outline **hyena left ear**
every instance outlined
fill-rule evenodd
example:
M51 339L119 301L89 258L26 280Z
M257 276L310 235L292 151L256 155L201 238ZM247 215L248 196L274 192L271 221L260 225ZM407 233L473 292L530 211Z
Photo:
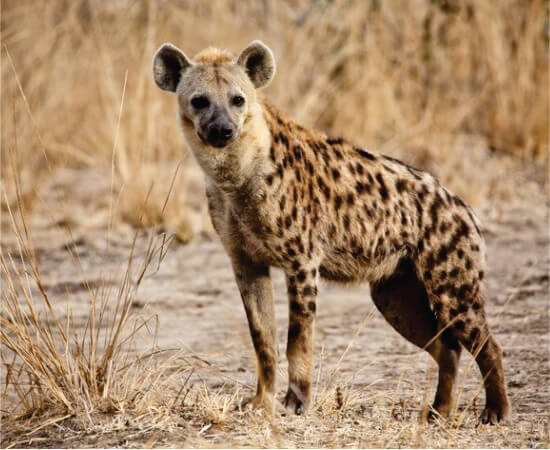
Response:
M272 51L264 44L258 40L253 41L242 51L237 60L237 64L243 67L254 86L257 89L267 86L272 79L275 73L275 60Z

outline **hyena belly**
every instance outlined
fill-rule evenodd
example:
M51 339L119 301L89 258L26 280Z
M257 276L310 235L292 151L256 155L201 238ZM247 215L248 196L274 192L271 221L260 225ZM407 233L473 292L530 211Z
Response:
M343 252L339 249L330 249L326 254L320 266L320 274L322 278L330 281L343 282L347 283L366 282L372 283L382 278L390 276L395 270L400 260L408 255L408 249L403 249L379 259L372 261L364 257L362 258L350 252Z

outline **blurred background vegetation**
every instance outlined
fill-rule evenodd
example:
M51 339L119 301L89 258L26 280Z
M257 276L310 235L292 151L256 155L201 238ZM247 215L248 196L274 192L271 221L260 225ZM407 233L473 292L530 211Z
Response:
M267 90L274 103L298 121L432 171L448 186L478 207L511 202L522 187L534 183L545 188L548 167L548 1L538 0L266 0L259 1L221 0L135 1L127 0L5 0L2 5L2 210L22 202L27 209L62 225L102 226L117 219L139 226L161 225L185 241L198 233L211 231L205 208L201 173L188 153L175 118L175 98L158 90L151 78L151 59L156 48L167 40L191 55L211 44L238 53L251 39L261 39L273 49L278 63L276 78ZM19 178L19 201L13 178ZM164 202L173 182L169 203Z

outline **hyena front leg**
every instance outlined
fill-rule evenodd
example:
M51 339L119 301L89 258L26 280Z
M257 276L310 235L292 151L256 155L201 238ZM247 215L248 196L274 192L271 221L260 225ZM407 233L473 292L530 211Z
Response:
M306 268L295 261L292 271L288 271L286 276L289 299L289 321L287 351L287 356L289 367L289 388L284 401L286 407L292 410L298 415L304 413L309 406L311 395L311 384L313 361L313 331L316 306L318 272L316 268Z
M277 359L276 328L272 285L268 265L252 262L247 255L241 252L231 256L236 279L242 298L249 325L250 333L255 350L258 364L257 371L258 378L256 395L248 400L242 405L247 405L264 407L268 412L273 413L273 400L275 392Z

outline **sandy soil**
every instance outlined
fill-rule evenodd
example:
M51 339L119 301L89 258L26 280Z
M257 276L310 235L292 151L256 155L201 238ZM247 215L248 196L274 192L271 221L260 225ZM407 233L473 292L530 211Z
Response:
M548 446L548 423L550 399L549 340L549 241L545 205L525 204L486 219L489 265L487 279L489 296L487 311L490 324L504 350L504 365L513 411L512 424L497 427L479 426L477 419L484 401L479 372L467 354L462 357L459 387L461 394L459 411L465 411L462 425L450 431L443 425L431 425L419 432L418 419L426 394L431 401L435 386L435 365L428 355L407 342L392 329L375 309L370 299L368 286L346 287L324 283L320 289L315 341L316 379L314 407L306 417L286 416L280 411L267 428L251 429L256 419L247 422L235 411L225 425L208 422L190 407L181 412L182 427L157 431L138 430L131 428L105 433L71 431L70 423L63 425L66 432L46 432L32 446L226 446L268 445L291 446L408 446L539 447ZM217 239L202 237L185 246L173 241L159 269L145 280L134 303L135 313L158 315L156 338L149 334L141 335L133 352L145 352L155 345L163 349L185 349L207 362L208 370L197 371L190 383L205 383L211 392L230 397L238 388L237 398L251 395L254 384L254 357L245 316L227 257ZM81 268L68 257L65 244L48 237L48 227L36 234L35 245L44 284L63 316L66 292L71 294L75 323L84 323L88 295L82 282L97 285L123 271L130 251L133 232L128 226L118 225L112 231L106 248L105 231L82 230L73 237ZM283 275L277 270L273 270L279 338L279 399L286 390L285 340L288 316ZM342 393L344 406L339 414L326 416L321 404L328 398L336 398ZM137 243L137 260L144 254L147 240L143 231Z

